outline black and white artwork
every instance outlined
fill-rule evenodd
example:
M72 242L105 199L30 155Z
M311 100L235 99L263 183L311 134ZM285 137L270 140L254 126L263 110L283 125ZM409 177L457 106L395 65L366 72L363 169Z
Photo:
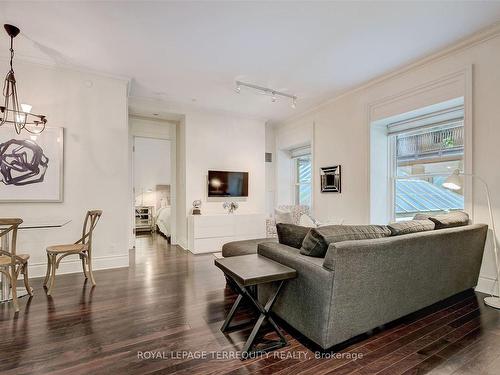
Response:
M11 125L4 124L0 129L0 201L7 202L58 202L62 201L63 167L63 129L48 127L40 134L31 134L23 131L19 136Z
M328 192L341 193L341 166L339 165L329 167L325 167L321 168L320 172L321 186L321 192Z

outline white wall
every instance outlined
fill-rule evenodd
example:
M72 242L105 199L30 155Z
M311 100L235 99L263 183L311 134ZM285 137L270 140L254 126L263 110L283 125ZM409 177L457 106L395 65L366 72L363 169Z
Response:
M207 198L207 170L221 170L249 172L249 197L236 199L240 205L239 212L265 213L265 164L264 160L265 148L265 125L264 121L255 120L228 115L194 111L187 114L185 123L186 137L186 208L188 213L192 206L192 202L198 199L202 200L202 213L213 213L224 212L222 205L224 198Z
M33 104L33 112L47 114L48 126L63 127L65 131L64 140L64 201L60 203L0 203L1 216L6 217L19 217L32 220L39 218L71 218L71 223L61 228L37 230L23 230L19 232L18 249L30 254L30 273L32 277L44 275L46 268L46 256L45 249L49 244L72 243L80 238L85 212L90 209L103 209L103 216L95 232L94 245L94 268L103 268L128 266L128 241L127 230L129 223L128 206L123 203L128 201L128 136L127 113L127 81L80 72L26 63L16 60L16 73L20 101ZM80 271L81 263L77 257L68 257L62 263L58 273Z
M265 213L266 198L265 185L266 181L265 164L264 159L266 138L265 133L265 121L222 112L197 109L192 106L170 103L165 101L140 98L130 98L129 107L135 112L158 112L162 117L176 120L176 143L176 180L178 188L176 196L177 212L177 243L183 248L187 249L187 217L191 214L192 202L198 199L202 201L202 214L219 213L225 212L222 207L223 198L208 198L207 189L207 170L222 170L245 171L249 172L249 198L237 198L240 207L238 212Z
M178 188L176 203L178 208L176 212L177 232L177 241L179 245L185 249L187 249L187 216L188 212L185 208L187 203L186 202L186 131L185 118L183 117L176 127L177 134L176 149L176 167L177 175L176 179Z
M472 138L472 171L486 179L492 193L492 201L496 222L500 222L500 174L491 162L500 159L500 149L497 144L500 137L500 28L486 34L483 39L464 44L448 52L415 64L411 67L373 82L343 95L296 119L283 124L282 132L289 128L291 133L297 134L297 127L306 127L314 122L314 150L315 170L320 167L338 164L342 164L342 194L320 193L318 189L314 189L314 211L320 220L334 219L340 217L345 218L346 223L366 223L370 222L369 139L370 134L368 110L371 104L381 100L390 101L391 97L400 95L404 92L441 78L472 65L473 69L472 104ZM484 257L479 288L488 292L495 275L493 257L489 245ZM474 221L489 223L484 194L479 184L474 187ZM401 100L399 112L403 113L431 103ZM314 177L317 187L319 184L319 174L315 173ZM390 115L389 113L378 113L379 118ZM436 97L436 102L443 99Z
M275 152L276 156L275 169L275 196L274 200L275 206L282 205L287 205L294 204L295 199L293 163L288 150L307 145L311 145L312 150L314 147L313 141L314 135L314 122L309 119L305 119L304 121L300 120L296 122L288 124L285 126L279 126L274 129L275 138ZM313 172L315 169L315 162L313 157Z
M275 196L276 192L275 188L276 158L277 160L276 149L276 138L275 131L274 127L270 124L266 124L265 129L265 153L271 153L272 157L272 162L265 162L265 171L266 175L265 179L266 183L266 212L267 216L272 216L274 211L275 203Z
M136 194L139 194L140 190L155 189L156 185L169 185L171 182L171 162L170 153L171 149L169 140L139 137L135 137L134 183L136 190Z

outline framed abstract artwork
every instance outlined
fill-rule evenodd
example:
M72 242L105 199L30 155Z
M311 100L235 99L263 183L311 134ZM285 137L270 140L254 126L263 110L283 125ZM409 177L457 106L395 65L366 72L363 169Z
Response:
M0 202L63 202L63 177L64 133L62 127L48 127L40 134L31 134L24 131L18 135L12 126L4 125L0 127Z
M320 172L321 186L321 192L330 192L341 193L341 165L330 167L325 167L321 168Z

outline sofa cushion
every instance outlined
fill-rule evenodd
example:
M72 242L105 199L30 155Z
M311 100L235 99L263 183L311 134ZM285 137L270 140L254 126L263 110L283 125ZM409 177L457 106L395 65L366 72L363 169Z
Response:
M469 216L467 213L460 211L450 212L445 214L435 215L428 218L435 223L435 228L438 229L450 228L468 225L469 223Z
M271 242L277 242L277 239L271 238L263 238L259 239L255 239L236 241L230 242L223 245L222 250L222 257L229 257L242 255L253 254L257 253L257 248L260 243Z
M291 224L278 223L276 225L279 242L281 244L300 249L303 241L310 229L311 228L307 227Z
M388 228L390 229L392 237L393 236L426 231L434 230L435 226L434 222L425 218L424 220L413 220L398 222L389 223Z
M391 232L387 226L373 225L330 225L332 226L327 226L310 229L303 242L300 251L301 254L315 257L324 257L330 244L344 241L353 240L373 239L376 238L387 237L391 235Z

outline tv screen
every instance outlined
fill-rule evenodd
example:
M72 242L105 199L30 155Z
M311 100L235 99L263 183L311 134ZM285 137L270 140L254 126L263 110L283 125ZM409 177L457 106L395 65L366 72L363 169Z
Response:
M248 172L238 172L216 171L208 171L208 197L248 197Z

